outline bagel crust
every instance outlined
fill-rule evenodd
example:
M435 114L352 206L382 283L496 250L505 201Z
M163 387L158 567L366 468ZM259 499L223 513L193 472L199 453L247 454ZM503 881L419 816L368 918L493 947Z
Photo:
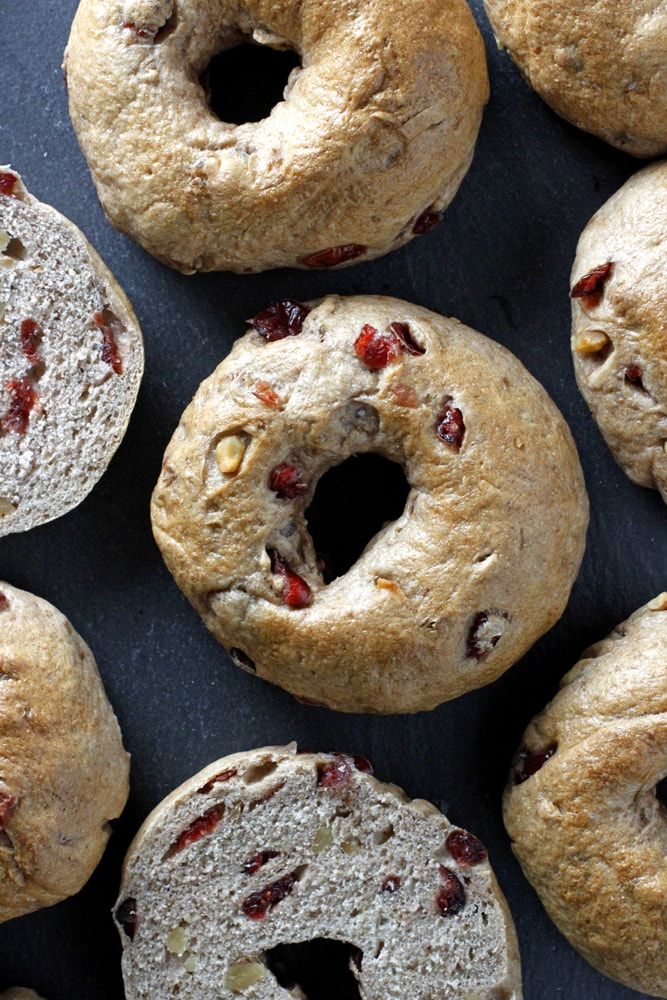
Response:
M208 766L169 795L148 817L128 851L115 916L123 947L123 973L127 1000L165 1000L176 995L207 1000L230 1000L242 994L263 1000L306 999L300 986L287 987L273 973L269 954L277 945L325 939L346 943L354 949L349 960L350 977L367 1000L522 1000L520 963L513 921L482 844L471 834L453 826L429 801L409 800L401 788L376 781L367 760L349 755L298 753L294 744L233 754Z
M55 904L79 891L94 871L104 851L110 832L109 821L121 815L128 795L129 759L123 748L118 723L105 694L93 655L65 617L47 602L0 581L0 835L0 922Z
M624 151L639 157L655 157L667 153L667 0L598 0L594 3L583 3L579 0L484 0L485 8L499 45L507 50L533 88L563 118Z
M602 207L585 228L579 242L572 275L572 346L577 383L617 462L635 483L658 489L667 502L667 280L667 162L663 161L638 172ZM585 294L593 283L593 295Z
M667 810L656 795L656 786L667 774L667 594L661 594L616 628L607 638L593 646L566 676L556 697L528 728L504 801L505 823L519 861L553 921L572 944L598 970L634 990L667 998L667 927L665 911L667 892Z
M389 297L329 297L311 306L297 335L269 342L253 329L236 343L230 355L200 387L168 447L152 503L153 530L168 567L213 634L233 652L235 661L301 698L347 712L411 712L427 709L497 678L561 616L582 557L589 508L580 467L568 428L544 390L507 350L457 322ZM374 452L402 465L411 489L403 515L381 529L349 572L325 586L304 516L322 473L356 453ZM358 356L370 329L393 355L386 367L373 369ZM297 469L300 488L287 500L273 481L284 467ZM396 345L392 325L401 327L413 350Z
M219 270L249 272L278 267L321 267L371 259L398 247L436 222L455 194L471 161L488 89L485 53L479 31L464 0L291 0L245 0L81 0L64 59L72 120L106 214L114 225L137 240L152 254L184 272ZM303 66L292 73L283 99L263 121L237 126L220 121L210 109L200 79L214 54L244 41L299 52Z

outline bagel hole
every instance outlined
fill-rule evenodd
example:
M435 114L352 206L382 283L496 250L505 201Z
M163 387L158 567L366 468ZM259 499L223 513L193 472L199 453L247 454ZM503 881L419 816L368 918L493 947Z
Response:
M657 784L656 789L656 796L659 802L667 809L667 776Z
M324 581L328 583L346 573L356 562L370 542L386 523L395 521L404 512L410 489L402 467L378 454L368 453L354 456L327 471L320 479L312 501L306 512L307 523L320 564Z
M201 85L206 93L211 110L222 122L238 125L250 122L258 122L268 117L274 107L282 101L290 73L301 64L298 54L290 50L280 50L257 44L243 43L219 53L213 58L200 78Z
M322 938L300 943L278 945L266 952L266 964L282 988L290 990L298 985L309 1000L361 1000L358 984L350 965L354 962L360 969L362 956L360 950L344 942Z

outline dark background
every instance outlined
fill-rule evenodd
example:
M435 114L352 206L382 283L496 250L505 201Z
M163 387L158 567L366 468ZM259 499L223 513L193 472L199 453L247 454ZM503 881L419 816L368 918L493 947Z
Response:
M572 950L551 924L513 858L501 822L500 799L508 764L528 720L549 698L585 646L667 586L662 570L667 554L664 507L657 494L632 485L616 467L575 387L569 349L568 278L578 237L589 217L640 164L559 120L526 86L508 58L497 51L478 0L473 5L487 42L492 90L473 166L440 228L386 258L334 273L281 271L246 277L224 274L185 277L165 268L106 223L70 125L60 63L77 0L0 0L0 162L11 162L37 197L52 204L80 226L111 267L135 306L146 338L146 375L128 435L103 480L79 508L55 523L0 541L0 577L50 600L67 615L93 648L133 758L131 799L101 865L84 891L69 902L0 926L0 987L19 984L33 987L50 1000L118 1000L122 995L118 942L109 916L125 847L148 811L170 790L205 764L231 751L296 739L309 748L341 748L370 757L379 777L401 784L410 795L428 798L485 841L514 915L521 943L527 1000L622 1000L634 994L599 976ZM192 394L244 330L243 320L278 297L310 298L330 292L391 294L458 318L508 346L546 387L571 423L582 459L593 509L587 554L567 612L557 626L496 684L420 716L376 718L346 716L308 707L232 666L170 579L151 536L147 509L164 448ZM227 68L228 84L244 91L242 59ZM267 60L267 78L280 71L281 60Z

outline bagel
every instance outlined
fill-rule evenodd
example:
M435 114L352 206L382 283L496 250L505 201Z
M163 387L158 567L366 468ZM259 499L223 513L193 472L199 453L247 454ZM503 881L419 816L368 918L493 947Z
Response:
M22 988L12 988L0 994L0 1000L42 1000L38 995L31 990Z
M321 268L374 258L395 248L434 225L454 195L471 161L488 89L484 46L465 0L302 0L199 3L193 0L81 0L64 57L71 118L103 206L111 222L161 260L185 272L220 270L249 272L284 266ZM209 107L200 78L214 55L245 40L276 49L294 49L304 65L292 73L282 102L263 121L237 126L219 121Z
M572 346L577 383L617 462L635 483L660 490L663 500L667 501L667 310L667 161L649 166L634 176L606 203L586 226L579 242L572 275Z
M398 787L381 783L370 776L368 761L340 754L298 754L293 746L234 754L210 765L166 798L147 819L128 851L115 917L123 945L123 971L127 1000L161 1000L177 995L228 1000L240 994L270 1000L306 996L298 986L286 990L271 968L270 951L277 946L327 938L353 947L349 968L363 998L378 1000L521 1000L520 964L513 922L482 845L476 837L453 826L430 802L409 800Z
M0 167L0 536L25 530L59 517L80 503L101 477L123 437L136 399L143 370L143 343L139 325L130 304L108 269L78 229L52 208L37 201L27 191L19 175L8 167Z
M594 4L571 0L484 0L485 8L499 45L507 50L533 88L558 114L580 128L637 157L655 157L667 153L667 2L663 0L597 0Z
M2 582L0 586L0 845L0 922L55 904L81 890L102 857L110 832L109 821L121 814L128 796L129 759L123 748L118 723L106 697L92 653L64 616L47 602Z
M663 594L640 609L602 641L590 648L563 680L560 692L527 729L504 800L505 822L516 855L553 921L576 949L598 970L632 989L667 998L667 924L664 917L667 888L667 811L656 795L656 786L667 774L667 594Z
M583 554L588 508L580 466L567 426L545 391L507 350L455 321L390 297L329 297L315 304L280 302L257 315L229 356L201 386L168 447L152 504L153 530L170 572L215 636L233 652L236 662L304 699L347 712L415 712L495 680L561 616ZM325 585L305 516L321 475L353 454L373 452L402 465L411 490L403 514L380 531L348 573Z

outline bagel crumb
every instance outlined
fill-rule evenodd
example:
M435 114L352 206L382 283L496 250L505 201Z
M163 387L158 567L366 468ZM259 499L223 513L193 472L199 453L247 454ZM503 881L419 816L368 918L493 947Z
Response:
M247 445L244 439L238 435L230 435L221 439L217 446L215 451L217 464L220 471L223 475L234 475L239 469L243 460Z

